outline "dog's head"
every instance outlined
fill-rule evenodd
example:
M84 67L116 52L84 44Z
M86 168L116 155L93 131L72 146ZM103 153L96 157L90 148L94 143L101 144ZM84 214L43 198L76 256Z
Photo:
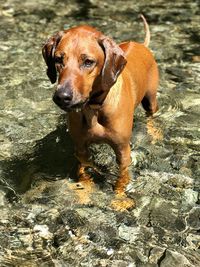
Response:
M57 88L53 96L53 100L58 106L64 110L69 111L75 108L81 108L86 103L97 104L101 104L110 89L114 84L122 71L126 63L126 60L123 52L119 46L112 40L93 28L88 26L79 26L66 31L62 31L57 33L48 39L42 50L45 61L47 65L47 74L51 82L55 84L58 74L58 83Z

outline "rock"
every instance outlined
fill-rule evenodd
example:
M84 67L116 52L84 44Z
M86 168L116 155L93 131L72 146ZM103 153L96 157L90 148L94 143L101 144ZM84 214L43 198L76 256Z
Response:
M166 250L166 252L164 258L164 259L159 262L160 266L161 267L190 267L194 267L194 265L190 263L188 259L183 255L175 251L170 250Z
M36 233L41 237L47 240L51 239L53 237L52 233L49 232L49 229L47 225L35 225L33 229L34 232L35 230L35 234Z
M187 223L188 227L192 228L191 229L199 231L200 229L200 207L198 206L194 206L190 211L187 218Z

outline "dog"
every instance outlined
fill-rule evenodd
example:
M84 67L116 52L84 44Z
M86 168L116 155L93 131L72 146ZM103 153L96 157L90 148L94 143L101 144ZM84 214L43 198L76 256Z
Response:
M42 49L42 53L47 66L47 74L52 84L55 83L58 75L58 81L56 89L53 95L53 101L63 110L67 112L69 132L73 140L75 147L75 155L80 163L78 169L78 175L79 179L88 179L88 175L85 168L91 165L88 148L91 143L107 143L112 147L116 155L116 159L119 166L119 175L115 187L116 194L123 194L126 186L129 182L130 176L128 169L131 162L130 147L130 140L132 132L134 111L140 102L149 116L158 110L156 95L159 81L159 74L157 64L152 53L148 48L150 37L150 33L148 24L145 18L141 15L146 33L144 44L132 41L123 42L118 45L110 38L91 26L83 25L79 26L63 31L59 31L47 40Z

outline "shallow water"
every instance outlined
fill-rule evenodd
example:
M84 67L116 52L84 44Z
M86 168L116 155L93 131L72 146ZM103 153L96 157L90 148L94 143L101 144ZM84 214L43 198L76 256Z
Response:
M150 46L154 53L159 66L161 79L158 93L159 109L152 120L147 119L143 110L140 106L136 111L132 142L132 154L133 162L131 168L134 180L144 176L144 180L155 173L162 177L168 174L188 177L193 180L192 193L197 197L194 206L198 204L198 196L195 192L199 191L199 122L200 100L199 94L200 74L200 35L199 10L198 1L168 1L156 0L147 4L147 1L114 1L84 1L66 1L42 0L36 1L0 0L0 93L1 97L0 108L0 181L7 201L11 201L11 209L13 199L21 198L20 193L28 191L35 186L35 181L45 182L44 180L52 181L67 177L72 177L76 163L73 154L73 145L66 131L65 116L54 104L51 99L54 90L45 73L46 68L41 55L41 48L47 37L59 30L83 23L90 24L97 27L106 34L113 37L117 41L132 39L142 41L144 37L143 26L138 14L143 13L149 22L151 31L151 42ZM93 148L93 152L97 151L96 163L102 167L102 171L107 177L102 185L97 183L99 187L109 195L110 185L115 177L115 170L116 166L112 164L114 155L107 147L103 146L99 148ZM131 183L128 189L133 194L141 184ZM164 199L169 199L168 191L159 192ZM102 205L106 204L101 196Z

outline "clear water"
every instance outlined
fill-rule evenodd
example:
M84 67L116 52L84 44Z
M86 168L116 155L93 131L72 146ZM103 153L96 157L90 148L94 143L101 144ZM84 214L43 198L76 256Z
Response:
M133 5L132 1L126 1L121 9L122 1L117 1L115 6L110 2L99 3L94 1L90 5L89 1L82 2L76 1L11 1L1 1L1 14L0 27L1 31L0 54L0 92L1 96L0 109L1 128L0 133L0 159L2 172L12 179L19 179L22 187L23 182L35 172L44 172L48 170L49 174L65 175L68 170L66 162L72 158L72 145L69 138L65 136L64 116L51 100L53 89L45 74L45 65L41 56L41 48L46 38L58 30L82 23L91 24L99 28L106 34L110 35L117 41L128 39L142 41L144 36L143 26L137 14L145 7L145 14L149 20L152 36L151 47L160 66L161 80L158 96L160 109L154 120L155 131L160 133L152 137L151 129L147 130L147 121L141 108L136 113L133 138L134 150L140 154L140 149L152 157L152 162L148 160L149 168L158 169L162 171L173 171L188 172L195 176L198 174L199 132L199 116L200 104L199 93L200 71L199 63L196 59L199 54L198 16L196 14L198 7L196 2L182 4L178 2L174 5L160 1L154 1L147 8L142 0L139 4ZM165 13L164 9L170 5L170 12ZM161 139L156 141L155 138Z
M12 196L14 191L18 193L24 193L34 185L34 179L54 181L61 178L70 177L76 164L73 154L73 145L66 131L65 114L60 111L51 100L53 91L53 87L45 74L46 68L41 55L41 48L46 39L58 30L83 23L95 26L108 35L119 41L132 39L142 42L144 37L144 32L139 13L143 13L149 22L151 31L151 42L150 46L154 53L160 69L160 85L158 94L159 110L152 120L147 119L141 107L136 110L132 141L132 169L133 177L137 179L141 172L144 179L154 171L161 176L167 174L177 174L189 177L194 181L194 192L198 191L200 182L199 175L199 155L200 141L199 137L200 87L200 59L199 34L200 30L198 1L169 1L155 0L150 2L144 1L100 1L34 0L0 0L0 134L0 184L7 194ZM114 155L106 148L100 147L96 158L98 165L107 166L104 170L105 173L114 173L115 166L110 166ZM160 192L163 198L170 199L169 192ZM101 197L102 205L104 201ZM106 188L106 179L104 184Z

